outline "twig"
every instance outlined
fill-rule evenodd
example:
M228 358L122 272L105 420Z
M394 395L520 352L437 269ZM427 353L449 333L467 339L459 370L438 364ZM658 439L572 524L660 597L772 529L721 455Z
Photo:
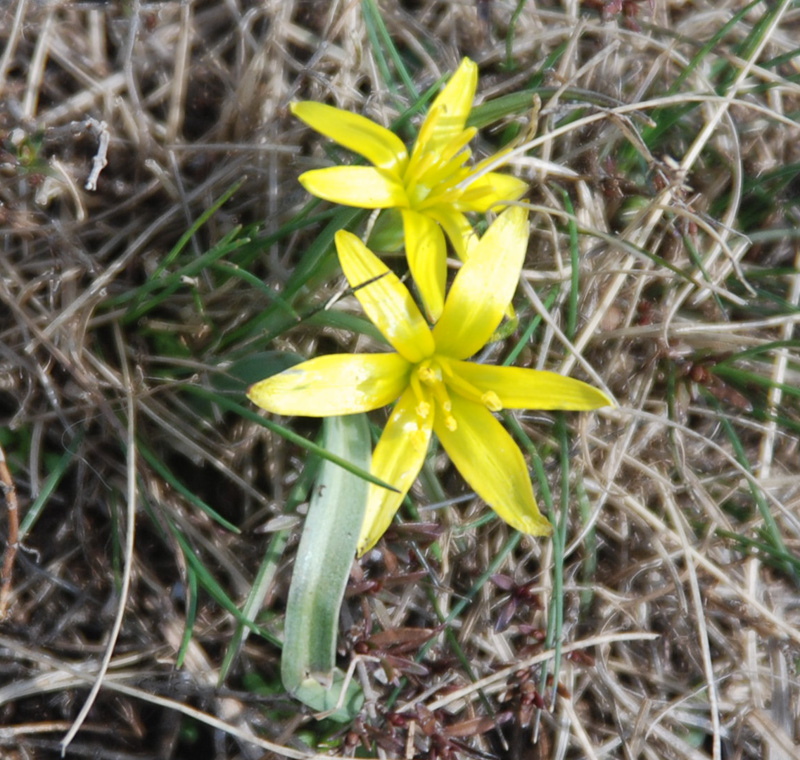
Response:
M107 153L110 142L110 134L107 123L90 117L85 121L84 126L89 130L93 131L98 137L98 149L92 161L92 168L90 174L85 183L84 189L94 192L97 188L97 184L101 171L108 165Z
M8 510L8 542L2 566L2 585L0 585L0 620L5 619L10 597L14 562L18 548L19 534L19 517L15 486L6 462L5 453L0 445L0 485Z

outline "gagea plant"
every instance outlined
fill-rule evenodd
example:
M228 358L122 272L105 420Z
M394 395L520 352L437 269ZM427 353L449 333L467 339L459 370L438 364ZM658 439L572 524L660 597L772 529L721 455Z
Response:
M286 614L282 672L283 685L299 700L336 720L352 720L364 700L359 688L335 667L338 616L354 552L364 554L380 540L420 472L434 434L471 488L509 525L532 536L549 535L552 525L539 513L523 453L494 414L504 409L591 410L612 403L603 392L583 382L546 371L469 362L492 338L512 302L528 248L528 211L517 202L528 187L520 178L485 170L485 162L470 167L469 143L476 131L465 126L477 85L477 66L466 58L428 111L410 153L396 134L364 117L314 102L293 103L292 112L316 130L366 158L371 166L335 166L306 172L299 179L309 192L330 201L363 208L400 210L408 265L422 303L418 306L408 288L354 233L339 229L334 239L340 265L358 301L393 351L318 356L258 382L247 391L250 400L274 414L322 417L326 449L362 469L368 467L375 484L326 461L321 470L298 551ZM370 460L371 441L365 414L392 403L394 407ZM446 294L446 234L463 263ZM481 238L466 214L502 211Z

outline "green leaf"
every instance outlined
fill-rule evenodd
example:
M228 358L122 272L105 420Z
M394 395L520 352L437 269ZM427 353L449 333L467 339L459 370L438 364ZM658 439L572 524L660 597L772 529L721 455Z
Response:
M284 550L292 531L287 528L275 532L270 541L257 574L242 610L243 616L254 623L266 596L273 583L281 562ZM320 459L312 454L306 460L302 473L292 488L286 501L285 510L288 513L294 512L299 504L307 500L309 492L319 469ZM229 644L219 673L218 686L222 686L230 671L242 646L249 636L250 629L239 622Z
M284 686L295 697L316 711L336 710L328 717L336 721L347 722L353 719L363 703L363 696L357 684L351 680L343 699L344 674L335 667L336 644L339 613L354 555L365 508L368 485L365 481L326 460L322 463L318 480L312 496L299 547L288 598L281 669ZM371 445L367 416L359 414L324 419L324 447L341 459L347 459L362 470L370 469Z

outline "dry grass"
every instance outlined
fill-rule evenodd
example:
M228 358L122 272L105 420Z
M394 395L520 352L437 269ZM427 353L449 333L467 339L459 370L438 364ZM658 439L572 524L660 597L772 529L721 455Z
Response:
M281 292L296 314L307 316L341 286L341 277L315 241L331 215L312 204L295 180L302 168L321 165L329 145L288 116L290 99L320 99L389 123L415 102L392 64L361 3L291 0L104 3L20 0L0 10L0 435L20 506L21 544L0 639L0 755L10 758L58 758L67 731L85 717L65 756L79 758L250 758L328 753L335 756L786 760L799 756L800 561L798 175L800 163L800 8L794 2L627 1L604 20L591 2L524 2L513 33L513 71L504 67L513 1L380 3L388 34L421 92L454 67L463 54L479 60L484 103L521 91L530 93L481 131L481 151L529 128L534 89L542 100L535 135L512 159L513 171L530 180L536 228L517 306L521 329L495 352L507 357L537 312L544 318L522 345L517 364L553 369L604 384L620 407L586 415L521 414L518 428L541 457L535 489L564 529L554 542L515 537L471 497L430 514L444 527L436 549L398 529L355 568L339 639L343 666L365 649L386 667L366 658L355 670L370 703L353 725L321 724L281 692L276 644L252 632L220 686L219 670L238 628L230 609L242 606L261 566L265 596L257 624L279 635L300 522L281 523L287 505L303 501L304 450L219 402L220 395L246 407L242 383L262 376L276 349L310 355L354 346L347 297L334 311L298 321L270 303ZM411 498L419 509L468 494L446 459L435 458ZM313 439L317 424L299 418L286 424ZM491 579L496 571L518 584L512 596ZM429 629L431 646L414 666L424 639L406 629ZM204 504L242 531L237 534L203 511ZM495 632L496 619L513 611L507 629ZM547 645L564 642L559 662Z

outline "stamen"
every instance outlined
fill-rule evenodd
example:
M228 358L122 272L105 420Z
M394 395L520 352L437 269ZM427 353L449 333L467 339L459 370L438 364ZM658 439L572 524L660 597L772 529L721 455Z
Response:
M459 362L437 358L443 373L447 378L446 382L451 390L467 400L483 404L492 412L502 411L503 406L499 396L495 391L481 389L472 384L459 374L458 369Z
M422 155L416 160L411 163L407 169L403 179L403 183L407 191L412 191L424 187L420 182L422 178L426 178L426 185L430 185L427 174L428 175L433 167L438 162L439 158L435 153L428 153Z
M460 185L463 179L469 175L469 169L454 162L441 166L436 166L424 175L425 184L432 189L430 195L426 200L433 198L452 197L456 200L462 193ZM463 162L468 161L469 155L463 155Z
M452 403L447 392L446 386L441 382L433 384L432 389L433 393L436 400L442 408L444 412L449 414L452 409Z
M409 384L418 402L416 408L417 415L424 419L430 413L430 405L426 398L426 394L421 385L418 370L412 370L409 379Z
M447 144L442 150L441 155L444 162L449 162L470 142L477 132L476 127L471 127L464 130Z
M431 179L430 184L433 190L423 203L418 204L415 208L420 211L438 204L455 204L461 201L463 193L462 185L464 181L468 179L470 173L468 168L452 166L452 174L443 178L438 181Z
M502 411L503 406L497 394L493 391L486 391L481 397L482 402L490 411L497 412Z
M414 147L412 158L412 163L419 159L421 153L427 150L428 144L431 140L438 121L444 116L445 110L443 106L438 107L430 110L423 124Z

